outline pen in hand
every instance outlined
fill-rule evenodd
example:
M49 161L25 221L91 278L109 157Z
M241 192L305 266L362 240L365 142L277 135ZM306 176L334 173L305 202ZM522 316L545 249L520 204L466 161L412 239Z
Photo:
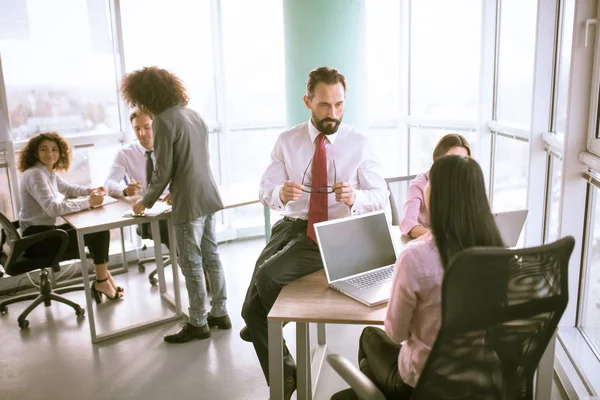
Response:
M134 196L140 192L142 188L142 187L141 183L130 178L126 175L125 174L124 179L124 180L127 185L126 189L125 187L125 192L126 196L131 197L129 196Z

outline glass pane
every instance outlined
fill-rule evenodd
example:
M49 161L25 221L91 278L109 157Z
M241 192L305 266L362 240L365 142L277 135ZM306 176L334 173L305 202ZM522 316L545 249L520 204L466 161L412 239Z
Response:
M384 177L397 177L407 175L408 158L407 151L407 136L406 131L403 127L402 129L370 129L368 136L370 141L379 160L382 165Z
M529 143L523 141L496 135L496 145L494 157L493 208L495 212L523 209L527 208L527 188L529 161Z
M558 69L556 79L557 91L554 114L555 113L554 131L563 137L566 129L567 104L568 100L568 89L572 48L574 17L574 12L575 0L566 0L562 2L563 7L562 11L561 30L559 49Z
M228 168L229 177L228 182L237 183L249 183L256 184L256 190L258 193L258 184L263 174L271 159L271 152L278 136L282 133L283 129L275 128L276 129L258 130L241 130L228 132L227 137L227 146L229 159Z
M400 116L400 45L401 34L400 29L400 2L396 0L371 0L366 2L366 37L367 45L366 49L367 55L366 63L367 73L368 118L369 122L395 120Z
M0 212L12 221L16 219L16 217L13 212L13 207L10 189L9 180L8 170L5 166L0 169Z
M531 122L532 98L536 31L537 0L501 0L499 39L499 49L497 87L497 108L496 119L508 124L528 129Z
M226 85L227 118L232 123L272 121L283 124L285 120L285 76L282 0L272 0L251 1L245 0L228 0L221 2L222 12L223 53Z
M546 238L545 242L548 243L552 242L558 239L559 217L559 212L562 178L562 170L563 164L562 160L556 157L552 156L550 183L550 188L549 192L550 200L549 205Z
M283 129L276 128L265 130L241 130L228 132L227 136L228 156L230 161L228 165L228 181L230 185L237 188L241 191L250 192L258 198L259 183L262 176L271 159L271 152L278 136L282 133ZM247 206L234 208L226 211L231 219L227 218L231 227L239 228L264 225L264 218L263 207L260 203ZM277 221L281 217L277 214L272 221Z
M582 280L584 286L584 295L582 299L582 310L581 327L591 340L592 344L596 349L596 351L600 351L600 201L598 201L599 191L596 187L591 187L594 193L592 197L594 204L592 208L592 220L590 222L591 233L590 231L588 246L588 259L586 269L586 279Z
M6 86L12 140L23 140L45 130L56 130L63 134L76 134L92 131L96 132L119 131L120 127L118 112L114 62L108 2L101 0L58 0L50 2L40 0L20 1L16 2L0 0L0 9L10 14L2 20L11 22L0 26L0 48Z
M221 184L222 180L220 164L219 139L219 132L209 133L209 145L210 165L213 176L217 184Z
M436 145L443 136L451 132L443 129L410 128L410 150L409 154L410 160L410 169L409 174L420 174L426 172L431 166L433 162L433 152ZM464 136L468 142L474 154L479 138L476 132L469 132L451 131L454 133L458 133Z
M421 0L411 2L410 112L411 115L464 120L477 120L481 43L481 34L482 2L478 0Z
M84 186L88 186L92 185L90 166L90 156L94 151L92 146L87 147L73 148L72 151L72 157L69 170L58 172L64 179L70 183ZM94 182L99 185L103 184L103 180L100 182ZM97 163L93 165L98 165Z
M189 106L200 113L206 120L216 120L216 108L214 76L210 0L173 0L166 6L162 0L121 0L121 7L124 50L126 70L131 71L147 66L158 66L174 73L185 82L190 99Z

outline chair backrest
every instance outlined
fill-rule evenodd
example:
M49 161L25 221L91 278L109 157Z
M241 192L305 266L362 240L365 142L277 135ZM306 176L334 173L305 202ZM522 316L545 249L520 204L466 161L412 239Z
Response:
M389 199L391 211L391 222L393 226L399 226L400 222L400 219L398 209L395 198L394 193L390 185L393 181L389 179L385 179L386 181L387 188L389 192Z
M4 214L0 213L0 264L6 267L9 258L16 243L20 238L20 236L15 226Z
M453 258L445 275L442 290L442 323L440 331L411 399L416 400L459 399L504 400L533 399L533 376L543 353L555 330L568 302L568 262L575 243L573 237L567 237L548 245L526 249L472 248L462 252Z

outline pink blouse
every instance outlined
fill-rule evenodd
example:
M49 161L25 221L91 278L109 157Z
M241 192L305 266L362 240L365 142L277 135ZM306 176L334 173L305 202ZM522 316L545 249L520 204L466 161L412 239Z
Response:
M429 213L425 205L424 198L424 190L429 178L429 172L417 176L411 183L409 187L406 200L404 204L403 211L404 213L402 221L400 223L400 229L403 235L408 236L409 232L416 226L420 225L426 228L430 228L429 221Z
M440 256L434 238L430 232L409 243L400 254L395 266L391 295L384 324L387 335L396 343L406 341L401 349L398 360L399 374L406 384L415 387L441 326L441 290L444 272Z

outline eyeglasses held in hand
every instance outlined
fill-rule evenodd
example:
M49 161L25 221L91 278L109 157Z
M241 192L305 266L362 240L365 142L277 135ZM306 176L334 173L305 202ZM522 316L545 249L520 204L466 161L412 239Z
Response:
M335 191L332 186L324 186L317 188L314 187L305 183L306 174L308 170L312 163L312 157L304 172L301 184L304 188L303 187L302 191L308 193L314 193L325 194L334 193ZM333 159L334 174L334 178L333 183L337 182L337 172L335 162Z

